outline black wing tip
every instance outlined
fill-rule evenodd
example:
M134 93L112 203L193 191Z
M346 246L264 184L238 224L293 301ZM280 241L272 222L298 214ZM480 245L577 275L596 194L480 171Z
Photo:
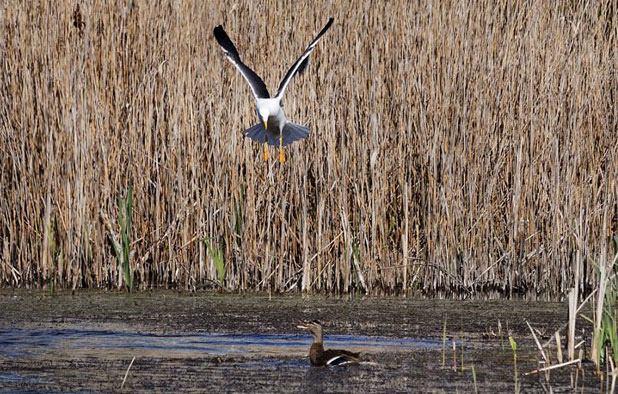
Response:
M218 44L233 57L239 59L240 57L237 50L235 46L225 31L222 25L218 25L213 29L213 33Z
M330 28L334 21L334 17L330 16L324 28L324 30Z
M219 41L225 38L228 38L227 34L223 28L223 26L222 25L218 25L213 29L213 33L218 42Z
M315 43L322 35L326 33L326 32L332 25L334 21L334 19L331 15L328 20L327 22L321 30L316 36L316 37L313 42Z

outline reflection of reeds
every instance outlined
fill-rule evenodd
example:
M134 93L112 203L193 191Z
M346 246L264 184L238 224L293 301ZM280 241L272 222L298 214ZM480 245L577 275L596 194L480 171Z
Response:
M608 3L538 2L534 4L480 0L469 6L461 3L392 1L327 2L311 7L294 3L241 1L231 9L226 2L181 1L152 7L136 2L83 1L43 0L30 8L3 1L0 21L0 284L43 285L53 272L44 233L55 216L58 224L57 246L65 267L55 282L66 287L116 284L113 251L105 241L107 231L99 221L100 212L115 212L116 192L131 183L137 196L133 226L136 287L167 286L186 288L213 280L220 274L203 268L207 257L202 239L224 239L228 288L285 290L295 285L308 291L343 291L364 287L373 294L413 287L427 292L524 291L557 295L572 285L574 240L572 226L584 211L581 233L589 253L596 254L616 219L616 151L615 10ZM212 37L212 26L222 23L237 42L244 59L274 87L291 62L329 15L335 16L335 25L317 48L305 75L296 79L287 91L285 108L290 119L311 125L311 138L292 147L285 167L260 161L260 147L243 138L240 131L256 122L253 101L244 80L224 58ZM595 287L599 276L589 264L581 266L579 289ZM609 222L603 223L603 210L608 209Z

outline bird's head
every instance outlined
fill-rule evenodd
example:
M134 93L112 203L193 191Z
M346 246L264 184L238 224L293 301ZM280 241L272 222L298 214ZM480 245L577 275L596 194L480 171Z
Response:
M322 336L323 336L321 323L316 320L310 322L306 322L297 326L297 328L299 328L307 330L313 335L315 343L316 342L322 342Z
M265 108L263 107L258 109L258 113L261 120L263 124L265 129L267 129L267 125L268 119L270 115L268 108Z

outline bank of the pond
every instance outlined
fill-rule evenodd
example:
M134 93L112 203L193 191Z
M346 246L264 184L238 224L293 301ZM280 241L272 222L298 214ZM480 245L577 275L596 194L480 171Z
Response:
M132 294L86 291L76 295L4 290L0 294L0 388L10 390L61 391L119 390L130 361L135 357L124 388L133 391L147 390L188 391L194 390L259 391L473 391L475 382L480 391L513 391L515 382L513 355L507 340L509 332L518 343L517 380L528 390L542 390L539 376L522 376L523 372L537 368L536 352L525 322L529 321L541 333L550 335L566 321L566 306L558 303L512 301L464 301L416 300L401 298L343 298L284 296L277 297L204 293L181 294L167 291ZM311 338L295 327L298 321L318 318L325 326L327 347L347 348L362 351L367 358L380 364L333 369L311 368L306 357ZM558 388L570 385L569 369L552 372L550 382ZM590 372L578 381L586 388L597 392L599 382ZM446 347L443 346L443 330L446 321Z

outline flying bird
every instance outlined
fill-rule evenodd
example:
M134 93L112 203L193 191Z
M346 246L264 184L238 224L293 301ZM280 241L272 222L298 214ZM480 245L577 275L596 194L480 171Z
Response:
M294 63L287 72L280 84L276 95L271 97L264 82L253 70L243 63L235 46L221 25L214 28L214 36L226 56L240 72L248 83L255 97L257 112L260 122L244 131L245 135L253 140L264 144L263 158L268 161L268 146L279 146L279 160L282 165L285 161L283 147L299 140L306 138L309 134L309 128L288 121L283 111L282 104L282 98L288 85L294 76L303 72L308 64L309 56L321 38L331 26L334 20L331 16L326 24L313 40L309 44L303 53Z

